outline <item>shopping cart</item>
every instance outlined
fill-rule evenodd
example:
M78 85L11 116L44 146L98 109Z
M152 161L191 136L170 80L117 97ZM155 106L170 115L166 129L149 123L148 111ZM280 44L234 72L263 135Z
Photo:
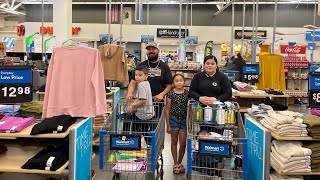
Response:
M164 108L164 103L153 103L153 105L145 108L146 112L144 114L148 120L141 120L136 116L137 112L131 113L127 113L127 110L130 105L125 99L120 99L111 116L106 120L104 128L100 129L99 162L99 168L104 171L113 172L113 180L118 179L128 179L130 177L134 177L134 179L163 179L163 159L162 152L164 147L165 123ZM122 177L127 176L127 178Z
M194 179L248 179L247 170L247 139L245 138L245 131L241 115L239 111L239 105L236 103L227 102L218 104L212 107L205 107L198 102L190 101L189 103L188 116L189 120L188 127L189 131L187 141L187 179Z

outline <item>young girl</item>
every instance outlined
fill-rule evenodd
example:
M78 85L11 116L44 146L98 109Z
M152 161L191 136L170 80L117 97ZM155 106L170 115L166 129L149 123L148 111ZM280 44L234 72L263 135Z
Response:
M185 81L183 75L179 74L175 74L173 77L173 84L174 88L168 94L166 102L166 115L167 133L171 134L171 149L174 162L173 173L177 174L185 172L185 167L180 163L182 162L186 147L187 127L187 107L189 96L189 92L184 89L184 83ZM177 148L178 138L180 147L179 152L179 158L177 152Z

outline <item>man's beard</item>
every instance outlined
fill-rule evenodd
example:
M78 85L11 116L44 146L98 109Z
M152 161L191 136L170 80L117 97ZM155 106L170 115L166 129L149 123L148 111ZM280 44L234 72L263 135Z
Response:
M152 62L154 62L158 60L158 54L156 54L152 56L150 55L148 55L148 60Z

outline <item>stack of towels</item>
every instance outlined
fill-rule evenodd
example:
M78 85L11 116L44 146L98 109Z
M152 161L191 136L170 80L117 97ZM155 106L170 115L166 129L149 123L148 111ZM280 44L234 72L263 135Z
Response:
M312 152L310 149L302 147L302 143L297 141L280 141L274 140L272 141L271 152L270 157L271 165L279 170L284 173L295 172L311 172L311 156Z
M259 121L268 116L267 110L268 112L268 110L272 110L274 109L270 106L262 103L263 104L255 105L253 103L252 107L247 109L247 112L257 120Z
M300 113L289 111L282 111L276 112L272 110L268 110L270 111L267 111L268 116L264 118L260 121L261 124L276 134L283 136L308 136L307 125L303 124L303 120L301 119L302 115Z
M307 128L306 128L308 131L309 136L310 136L314 139L320 139L320 117L312 115L308 116L306 116L302 117L303 121L303 123L307 125Z
M272 172L270 175L270 180L304 180L303 176L283 176L279 174L276 172Z
M320 142L304 142L303 145L303 147L309 148L312 152L311 159L311 168L313 172L320 172Z

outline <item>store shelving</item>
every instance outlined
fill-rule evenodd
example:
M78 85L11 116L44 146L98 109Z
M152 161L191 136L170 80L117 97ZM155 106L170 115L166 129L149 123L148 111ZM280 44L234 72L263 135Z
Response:
M55 175L60 174L68 167L69 163L70 162L66 162L62 167L55 171L43 170L41 170L21 169L21 166L25 164L28 160L34 156L40 151L41 151L42 147L37 145L31 146L25 146L18 144L9 144L11 145L7 145L8 151L2 156L0 156L0 172L6 172L21 173L42 174L50 174Z
M68 128L68 130L62 133L50 133L46 134L30 135L30 133L32 129L35 125L35 124L28 127L21 131L22 132L16 133L0 133L0 139L6 138L10 138L14 139L19 138L64 138L68 136L70 132L70 130L74 128L78 123L76 122Z
M271 167L279 174L285 176L295 176L310 175L320 175L320 172L296 172L284 173L277 168L271 164Z

